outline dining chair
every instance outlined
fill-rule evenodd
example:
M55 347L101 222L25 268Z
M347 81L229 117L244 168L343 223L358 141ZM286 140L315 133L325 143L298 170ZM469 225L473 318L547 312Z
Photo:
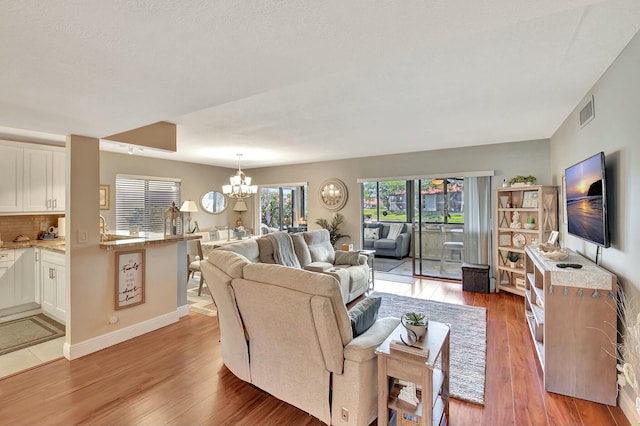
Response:
M450 262L462 264L464 261L464 244L462 240L463 231L462 227L454 227L443 225L441 225L441 237L442 245L440 267L440 273L443 274L446 262ZM459 235L458 239L455 239L457 235Z
M195 239L193 240L187 240L187 256L188 266L187 279L194 277L195 273L198 272L200 276L199 285L198 295L200 297L204 281L200 266L200 262L205 259L203 255L201 243L200 239Z

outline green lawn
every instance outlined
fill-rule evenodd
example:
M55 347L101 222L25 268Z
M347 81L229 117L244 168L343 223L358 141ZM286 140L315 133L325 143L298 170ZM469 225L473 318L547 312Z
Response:
M380 221L398 222L406 222L406 214L403 212L387 212L387 216L381 213ZM435 212L431 212L424 215L423 213L423 222L430 223L443 223L443 218L442 214ZM464 223L464 215L460 213L454 213L456 214L451 214L448 220L448 223L455 223L459 224ZM375 209L364 209L364 214L366 218L369 214L372 218L375 217L376 211Z

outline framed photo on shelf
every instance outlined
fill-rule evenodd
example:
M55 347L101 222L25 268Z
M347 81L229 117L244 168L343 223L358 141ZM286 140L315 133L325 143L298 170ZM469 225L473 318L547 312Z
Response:
M115 310L132 307L141 304L145 302L145 250L135 250L133 251L124 251L116 253L116 273Z
M108 185L100 185L99 188L99 204L100 210L109 210L110 190L110 186Z
M559 231L551 231L549 238L547 242L550 245L555 245L557 241L559 235Z
M523 194L522 208L537 208L538 206L538 191L525 191Z

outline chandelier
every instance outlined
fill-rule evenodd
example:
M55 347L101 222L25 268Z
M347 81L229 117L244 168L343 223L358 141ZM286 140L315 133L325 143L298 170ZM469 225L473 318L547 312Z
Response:
M251 185L251 177L246 176L240 167L240 159L243 154L237 154L238 158L238 170L235 175L230 177L230 184L221 186L224 194L230 197L240 199L247 198L257 193L257 185Z

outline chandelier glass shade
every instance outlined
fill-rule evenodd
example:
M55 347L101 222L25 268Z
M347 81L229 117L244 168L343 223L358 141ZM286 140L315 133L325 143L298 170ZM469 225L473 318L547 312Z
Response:
M235 175L230 177L230 184L222 186L222 192L229 197L239 199L247 198L257 193L257 185L251 185L251 177L246 176L244 172L241 169L239 163L238 170ZM238 154L239 160L240 163L241 154Z

